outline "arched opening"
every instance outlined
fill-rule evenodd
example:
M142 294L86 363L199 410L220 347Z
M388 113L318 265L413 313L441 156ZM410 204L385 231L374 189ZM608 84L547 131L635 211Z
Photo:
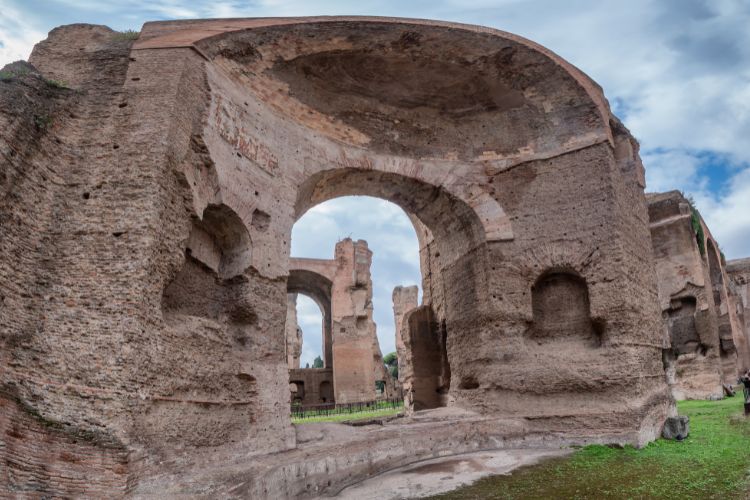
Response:
M332 386L331 382L326 380L320 383L319 390L320 398L323 403L330 403L334 402L334 395Z
M405 283L418 283L422 280L419 268L419 246L412 222L400 207L382 199L365 196L344 196L322 202L306 213L293 228L289 289L301 290L300 281L306 277L308 282L324 283L328 300L319 301L330 313L332 334L327 345L330 353L329 364L333 374L332 397L339 404L369 402L400 397L398 376L393 376L384 361L384 355L395 353L396 336L391 305L392 289ZM321 392L320 397L332 400Z
M331 316L331 282L325 277L314 272L297 268L291 271L287 284L287 312L285 328L285 349L290 382L296 380L303 381L307 389L302 397L295 393L294 387L290 385L292 404L316 405L324 403L335 403L335 398L331 389L324 394L321 390L324 383L331 384L333 379L333 365L330 352L332 323Z
M336 198L355 196L373 197L395 204L406 214L410 232L415 233L417 238L419 276L415 281L421 283L423 290L423 306L404 318L407 354L399 362L398 378L403 384L403 393L413 392L407 399L418 410L447 405L450 400L451 378L449 347L452 328L464 328L455 323L456 318L477 317L483 305L482 295L475 288L484 277L484 228L475 211L464 202L439 187L400 174L348 168L322 171L312 176L299 187L296 208L298 219L314 206ZM334 388L338 401L343 390L340 384L339 365L336 361L337 338L344 338L343 332L350 329L339 327L333 312ZM448 282L461 282L466 294L478 298L474 301L466 301L463 292L460 297L448 286ZM383 388L374 383L379 380L390 381L389 377L378 378L377 373L368 385L388 393L388 383ZM367 315L359 312L353 330L365 324ZM381 352L373 355L373 364L383 366ZM374 222L378 216L376 210L368 214ZM355 365L347 369L353 374L356 370ZM346 357L356 359L351 351ZM392 296L392 287L388 292L388 299ZM391 312L390 301L385 309ZM402 362L411 365L404 369ZM297 261L293 257L290 267ZM393 325L393 318L386 322ZM359 236L354 230L351 235ZM292 237L293 248L296 240ZM353 289L359 286L354 282Z
M304 381L300 380L290 380L290 389L292 401L293 404L302 404L305 399L305 386Z
M290 313L296 317L302 303L306 317L317 315L312 303L316 305L322 318L320 331L321 335L321 343L315 342L316 347L319 343L321 347L316 353L320 355L323 362L323 367L332 367L332 350L331 346L332 330L331 302L332 282L330 278L312 270L304 268L306 262L299 260L292 260L290 269L287 281L287 293L294 296L288 300L294 300L294 312L289 310L290 305L288 303L288 319L291 320ZM312 332L316 329L313 323L317 323L317 316L314 321L306 321L308 328L303 329L302 335L310 334L307 338L311 339L318 334ZM309 362L312 368L313 359L306 359L302 366ZM296 326L300 326L299 321L295 320ZM288 328L293 328L290 320Z

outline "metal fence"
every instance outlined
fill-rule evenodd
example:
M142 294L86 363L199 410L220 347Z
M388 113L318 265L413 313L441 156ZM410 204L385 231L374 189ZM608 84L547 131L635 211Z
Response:
M311 405L291 404L291 414L292 418L301 419L316 417L372 411L384 409L395 409L403 407L403 399L399 398L391 398L382 400L340 404L330 403Z

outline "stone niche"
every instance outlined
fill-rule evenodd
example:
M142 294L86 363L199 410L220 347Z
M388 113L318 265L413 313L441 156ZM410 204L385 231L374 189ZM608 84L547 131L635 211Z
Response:
M539 278L532 288L532 310L534 323L527 335L527 339L540 345L551 342L562 342L577 341L587 347L599 347L601 343L601 335L594 327L591 320L589 299L587 286L584 279L575 274L564 272L550 272Z

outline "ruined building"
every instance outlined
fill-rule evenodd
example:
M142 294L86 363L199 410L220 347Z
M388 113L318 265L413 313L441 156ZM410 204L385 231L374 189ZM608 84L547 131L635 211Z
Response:
M743 326L748 345L750 345L750 301L750 263L750 258L749 258L728 261L725 268L731 282L729 287L734 290L734 294L736 302L738 322ZM750 359L740 356L738 359L738 367L741 374L750 369Z
M417 285L411 286L399 286L395 287L392 293L392 298L395 328L395 343L399 366L405 365L407 354L404 338L401 334L404 323L404 318L406 314L418 306L418 297L419 291ZM403 381L402 375L399 371L399 378L402 383Z
M638 144L612 113L599 85L548 49L518 36L487 28L432 21L357 17L165 21L145 24L136 41L101 26L74 25L57 28L35 47L27 66L0 81L0 485L0 497L23 492L43 496L191 495L268 498L326 495L376 472L439 454L500 447L606 443L642 445L655 438L674 406L663 372L662 353L665 343ZM423 304L406 317L414 386L435 387L423 410L387 425L353 428L332 437L291 425L286 323L289 293L296 293L289 254L292 226L311 206L343 195L370 195L395 202L412 218L420 243ZM372 337L358 337L359 301L342 322L347 349L372 353ZM336 399L358 397L343 381ZM323 357L337 369L334 341ZM350 377L356 367L344 365L341 376Z
M734 384L740 372L744 372L750 364L750 342L743 318L743 303L737 294L718 246L705 223L691 203L677 191L648 195L650 226L658 280L659 300L665 325L664 362L668 382L676 399L717 399L723 396L722 385Z
M301 337L293 332L299 331L296 321L296 313L287 312L286 337L290 373L289 378L294 399L299 400L302 404L367 402L396 396L396 388L392 378L385 369L373 318L371 267L372 255L365 240L353 241L348 237L335 245L334 259L290 258L289 263L289 276L286 285L291 298L301 292L311 297L321 308L323 319L323 333L324 368L299 368L299 353L301 349ZM378 385L385 387L381 395L375 391ZM290 297L290 309L294 304Z

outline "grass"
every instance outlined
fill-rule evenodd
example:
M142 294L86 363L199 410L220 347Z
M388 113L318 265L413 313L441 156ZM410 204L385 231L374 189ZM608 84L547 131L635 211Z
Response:
M30 71L26 68L15 68L13 69L0 71L0 80L5 82L13 80L24 76L30 74ZM52 87L64 89L68 89L69 88L66 82L58 80L53 79L43 78L43 81L48 85Z
M690 416L690 436L682 442L658 440L640 450L630 447L619 449L596 445L582 448L570 457L552 460L516 470L510 475L485 478L467 487L432 498L448 500L471 499L534 499L543 498L598 499L602 498L633 499L717 499L750 498L750 418L742 417L742 396L716 401L687 401L678 403L679 413Z
M369 411L364 411L331 415L312 416L305 418L292 417L292 423L299 424L327 422L350 422L360 420L364 420L383 417L395 416L402 412L403 407L391 408L389 407L376 409Z
M34 115L34 124L38 131L43 131L50 127L53 121L51 117L47 115Z
M45 78L44 81L50 86L63 89L67 89L69 88L67 83L63 81L53 79L49 79Z
M28 69L18 69L6 70L0 71L0 81L9 81L16 78L21 77L29 73Z
M124 31L113 33L113 39L118 40L137 40L141 32L130 29Z

